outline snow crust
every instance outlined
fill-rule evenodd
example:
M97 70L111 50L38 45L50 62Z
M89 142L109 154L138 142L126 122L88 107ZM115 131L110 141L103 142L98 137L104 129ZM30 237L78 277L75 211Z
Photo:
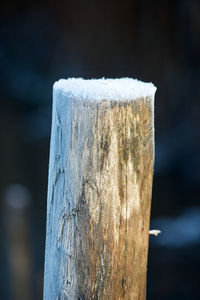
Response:
M68 96L72 97L78 100L87 99L92 101L109 100L116 101L131 100L135 100L141 98L149 97L153 100L157 88L152 83L148 83L140 81L136 79L128 78L112 79L108 78L108 79L103 78L99 79L94 79L72 78L62 79L54 83L54 90L64 93L68 94Z

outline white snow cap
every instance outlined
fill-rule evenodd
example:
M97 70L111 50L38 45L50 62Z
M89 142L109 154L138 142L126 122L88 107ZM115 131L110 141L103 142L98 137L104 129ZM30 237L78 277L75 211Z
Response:
M133 100L138 99L144 97L151 97L153 100L157 88L151 83L147 83L140 81L136 79L129 78L111 79L104 79L106 78L98 79L68 78L70 79L61 79L54 84L54 89L62 92L67 94L71 97L78 99L86 99L95 101L102 100L111 100L116 101L129 100Z

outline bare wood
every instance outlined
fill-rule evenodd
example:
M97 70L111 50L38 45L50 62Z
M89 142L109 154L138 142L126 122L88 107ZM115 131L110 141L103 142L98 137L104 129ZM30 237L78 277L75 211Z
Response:
M98 299L103 300L138 299L145 300L146 288L146 277L152 183L154 152L153 103L151 96L130 101L94 101L71 99L66 101L66 95L54 90L54 101L50 159L47 219L47 227L44 300L53 299L57 300L66 299Z

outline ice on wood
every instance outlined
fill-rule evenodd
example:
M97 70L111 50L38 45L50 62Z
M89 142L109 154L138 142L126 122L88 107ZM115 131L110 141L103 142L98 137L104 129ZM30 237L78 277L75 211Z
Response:
M106 78L98 79L94 79L88 80L80 78L71 78L67 79L61 79L54 84L54 89L59 90L78 100L82 99L86 99L95 101L104 100L104 99L118 101L138 99L144 97L150 97L153 101L154 95L156 91L156 87L151 83L147 83L140 81L136 79L129 78L113 79L104 79Z

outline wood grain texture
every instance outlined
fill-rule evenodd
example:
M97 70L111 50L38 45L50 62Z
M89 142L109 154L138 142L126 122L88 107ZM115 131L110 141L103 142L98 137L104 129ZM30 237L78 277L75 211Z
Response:
M147 261L149 234L149 224L151 200L154 151L153 100L148 97L125 102L113 101L78 101L54 90L53 118L50 154L47 218L44 300L87 299L114 300L127 299L145 299Z

